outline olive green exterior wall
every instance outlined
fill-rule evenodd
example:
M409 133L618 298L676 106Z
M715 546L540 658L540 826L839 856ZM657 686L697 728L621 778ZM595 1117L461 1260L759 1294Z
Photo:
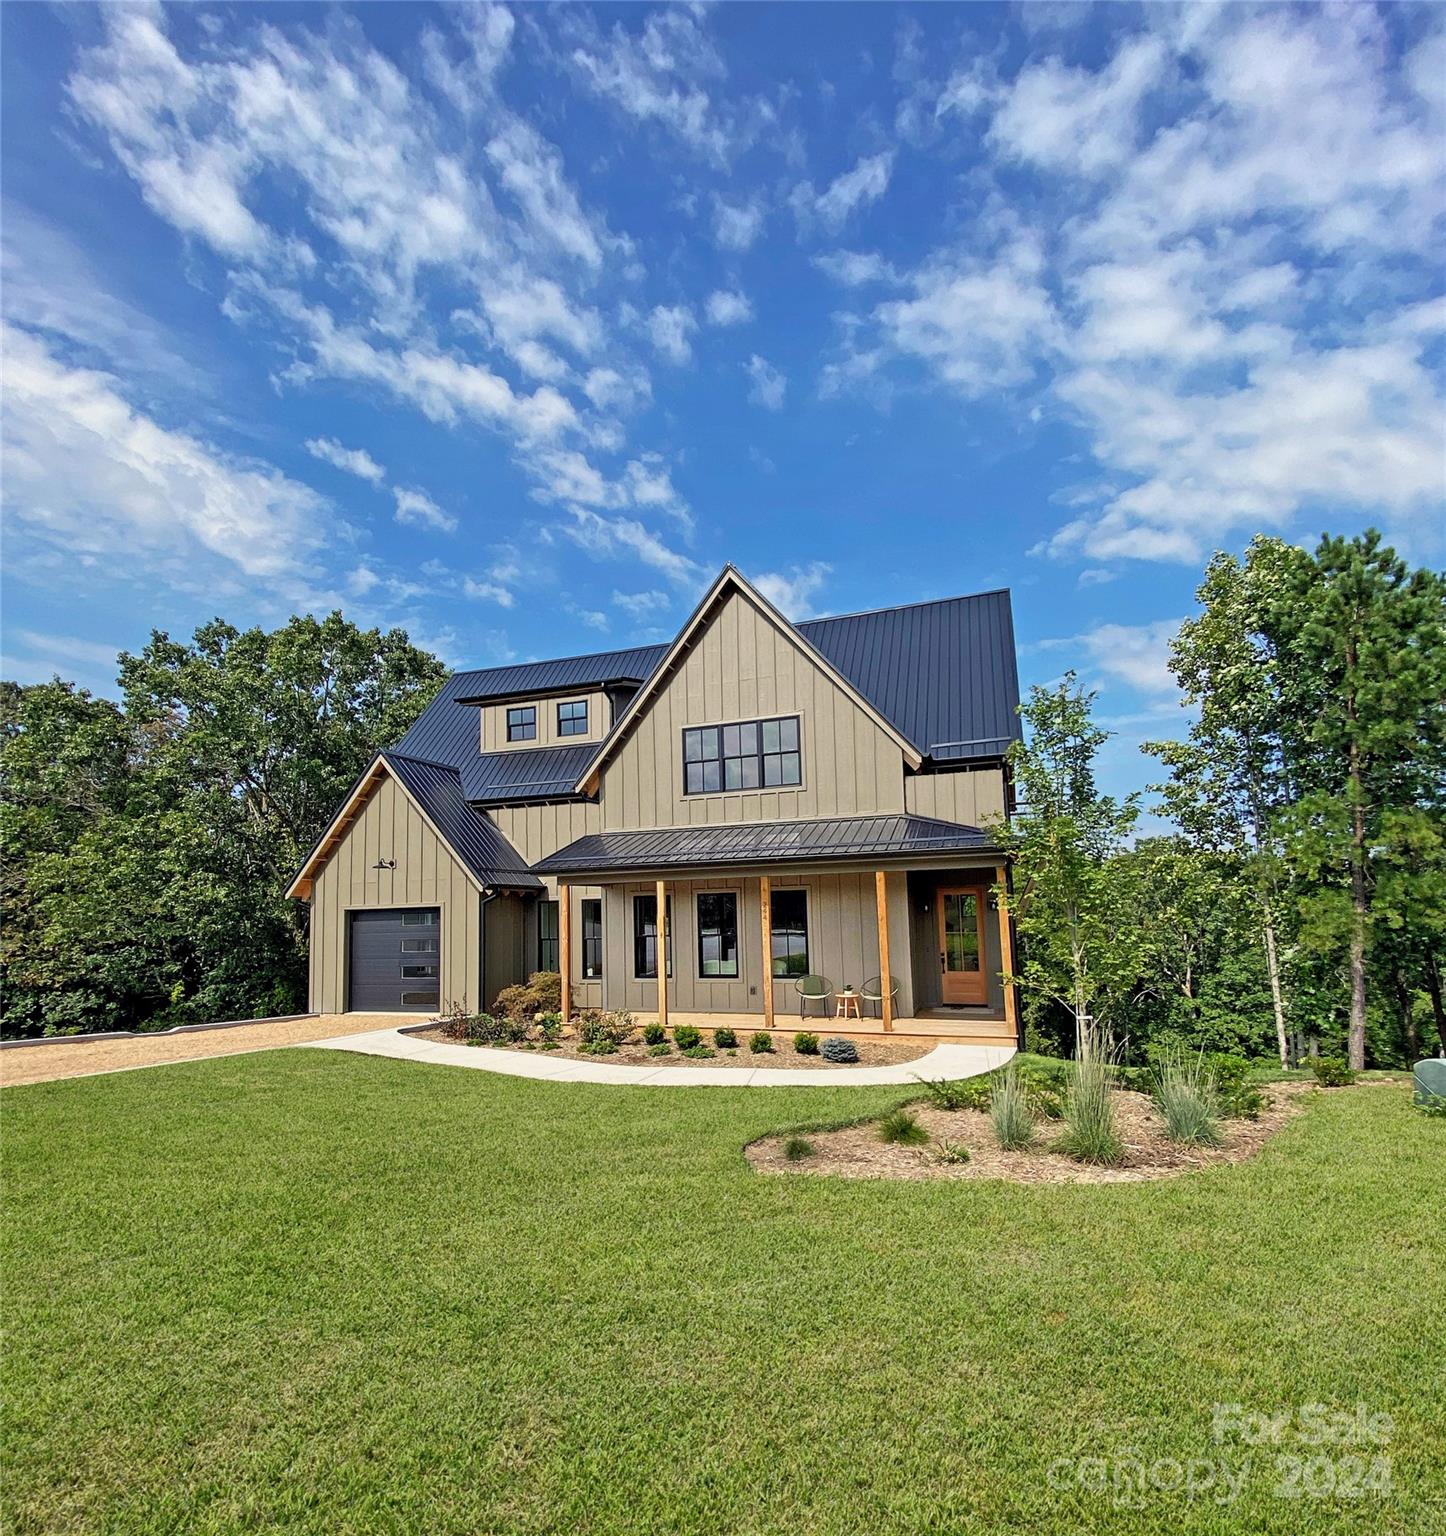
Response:
M904 810L902 749L806 653L745 596L734 590L722 600L601 771L601 800L605 829L666 827L853 815ZM802 787L684 796L682 781L682 733L684 728L795 713L802 719Z
M1003 767L988 767L906 775L904 783L906 808L910 813L975 827L986 827L1003 819L1005 812L1005 773Z
M611 708L605 692L584 690L577 693L532 700L515 700L506 705L480 707L480 750L486 753L561 745L577 745L601 740L611 727ZM529 706L537 709L537 736L532 740L512 742L507 740L506 721L508 709ZM586 701L588 705L588 731L583 734L559 736L557 732L557 707L560 703Z
M379 780L346 834L315 876L311 901L310 986L311 1009L322 1014L346 1010L350 911L369 908L440 907L440 998L444 1008L455 1001L479 1007L481 938L480 892L469 874L434 833L415 804L389 775ZM381 859L396 860L394 869L378 870L373 867Z

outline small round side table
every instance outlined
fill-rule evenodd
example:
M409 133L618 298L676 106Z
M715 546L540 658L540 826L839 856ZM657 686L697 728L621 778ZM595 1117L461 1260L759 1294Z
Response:
M852 1018L861 1020L860 1005L860 994L846 988L836 994L836 1018L845 1019Z

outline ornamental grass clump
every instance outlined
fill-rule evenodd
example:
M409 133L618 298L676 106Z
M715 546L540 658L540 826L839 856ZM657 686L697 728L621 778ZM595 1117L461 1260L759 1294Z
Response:
M878 1135L880 1140L886 1143L905 1146L916 1146L926 1144L930 1139L929 1133L912 1113L899 1109L884 1116L878 1123Z
M1108 1060L1092 1055L1083 1057L1076 1063L1073 1078L1067 1091L1064 1115L1066 1130L1054 1145L1058 1150L1079 1161L1107 1166L1118 1164L1123 1159L1124 1147L1116 1126L1112 1096L1112 1073Z
M1035 1138L1034 1116L1025 1087L1012 1063L999 1077L992 1092L989 1111L995 1134L1000 1146L1007 1150L1021 1150L1030 1146Z
M783 1152L787 1161L794 1162L804 1160L815 1155L816 1149L813 1143L801 1136L792 1136L784 1143Z
M1164 1122L1168 1139L1181 1144L1212 1147L1220 1146L1223 1139L1219 1119L1218 1099L1215 1081L1202 1056L1189 1057L1177 1055L1162 1062L1152 1096L1156 1108Z

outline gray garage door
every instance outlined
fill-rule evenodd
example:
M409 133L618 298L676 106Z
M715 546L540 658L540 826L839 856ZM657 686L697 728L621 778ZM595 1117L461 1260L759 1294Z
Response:
M439 1007L440 924L438 908L353 912L351 919L349 1008L354 1011L436 1011Z

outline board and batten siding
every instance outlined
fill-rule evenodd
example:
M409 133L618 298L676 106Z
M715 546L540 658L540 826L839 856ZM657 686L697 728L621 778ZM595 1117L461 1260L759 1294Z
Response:
M922 774L907 774L904 783L906 808L910 813L973 827L984 827L1003 820L1005 813L1005 773L1000 766L986 768L958 769Z
M348 1007L347 980L350 911L432 906L440 909L440 998L443 1009L455 1001L472 1008L480 1006L481 898L475 883L392 777L381 777L350 827L315 876L310 921L310 1007L317 1013L343 1012ZM377 870L374 866L382 859L396 860L394 869Z
M763 964L759 883L756 876L668 881L672 901L674 970L668 988L670 1011L762 1014ZM780 873L773 876L773 892L802 888L807 892L810 969L828 977L837 989L850 982L856 989L879 972L878 928L874 875L866 874L788 876ZM633 975L633 897L655 894L654 883L607 887L604 900L605 974L603 988L607 1006L646 1015L657 1013L657 982ZM739 978L705 978L698 976L697 895L730 890L738 893ZM913 987L909 956L910 924L906 873L899 871L887 875L890 949L899 993L894 1009L901 1018L913 1013ZM775 978L775 1016L782 1021L798 1013L797 993L787 980Z
M505 705L480 707L480 749L485 753L563 745L577 745L601 740L611 727L611 705L603 690L581 690L577 693L532 700L514 700ZM557 708L560 703L585 701L588 706L588 730L584 733L561 737L557 730ZM535 738L524 741L508 741L506 725L508 708L530 707L537 710L537 733Z
M832 678L745 596L733 591L709 618L600 773L603 822L605 830L802 819L904 810L903 756L898 744L857 705ZM790 715L800 715L803 783L800 787L695 795L683 794L682 734L685 727Z

